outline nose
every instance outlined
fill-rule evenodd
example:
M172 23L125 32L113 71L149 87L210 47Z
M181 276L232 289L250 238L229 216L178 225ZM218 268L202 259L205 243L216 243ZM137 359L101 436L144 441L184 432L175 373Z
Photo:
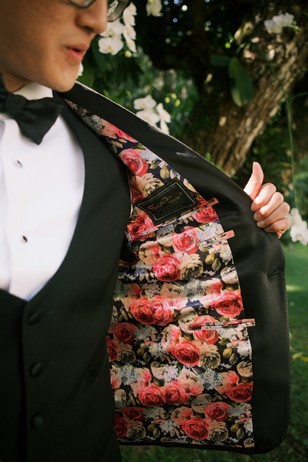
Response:
M83 9L78 10L77 22L79 26L83 28L96 35L102 32L106 29L107 25L107 0L96 0L90 7Z

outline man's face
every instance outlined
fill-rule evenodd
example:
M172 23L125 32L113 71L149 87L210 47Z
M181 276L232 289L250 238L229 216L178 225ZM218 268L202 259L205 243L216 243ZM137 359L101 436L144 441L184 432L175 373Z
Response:
M28 82L36 82L58 91L67 91L72 87L77 76L80 64L85 53L95 35L103 31L107 23L107 0L97 0L89 8L79 9L67 0L0 0L0 71L3 76L7 89L14 92Z

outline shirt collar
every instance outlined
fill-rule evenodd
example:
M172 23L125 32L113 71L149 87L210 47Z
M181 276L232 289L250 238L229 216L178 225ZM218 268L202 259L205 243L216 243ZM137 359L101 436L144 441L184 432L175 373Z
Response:
M37 83L32 82L24 86L20 89L13 94L15 94L23 96L29 100L42 99L40 98L49 97L53 97L53 93L51 89Z

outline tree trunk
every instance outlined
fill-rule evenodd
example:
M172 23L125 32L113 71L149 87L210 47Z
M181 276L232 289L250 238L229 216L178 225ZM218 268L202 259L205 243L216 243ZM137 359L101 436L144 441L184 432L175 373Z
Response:
M304 24L302 29L296 33L290 32L293 37L288 39L284 34L280 39L266 33L262 19L249 38L256 39L257 47L251 46L246 54L246 67L254 83L254 97L247 105L239 107L234 104L224 86L223 92L220 87L226 83L217 81L212 84L210 93L205 85L204 92L190 121L191 127L195 127L194 142L195 149L202 153L209 153L212 161L227 173L233 175L243 164L254 140L264 129L266 125L279 110L283 101L288 97L294 84L303 76L308 58L307 35L307 29ZM200 120L204 121L204 112L210 109L215 113L216 124L206 128L200 126ZM191 143L191 139L185 141Z

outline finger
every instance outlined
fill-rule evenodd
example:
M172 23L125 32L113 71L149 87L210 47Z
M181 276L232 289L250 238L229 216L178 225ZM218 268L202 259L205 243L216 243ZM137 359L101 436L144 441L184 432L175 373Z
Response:
M271 233L275 232L278 238L280 238L283 234L285 232L290 228L290 219L287 217L277 221L264 229L267 232Z
M275 228L275 222L279 223L278 228L279 226L279 230L281 225L280 221L285 219L288 220L288 213L290 208L287 203L284 202L281 206L280 206L271 214L266 218L262 220L257 221L257 225L262 228L267 228L271 226L272 227L271 229ZM276 231L276 229L273 230Z
M259 210L263 207L269 203L272 197L275 193L276 192L276 188L274 184L270 183L265 183L267 184L262 185L258 194L254 200L251 207L252 211L255 212Z
M251 198L253 200L256 198L259 192L263 182L264 176L263 171L259 163L257 162L253 162L252 171L252 173L244 189L244 190Z
M286 203L284 203L284 196L279 192L275 192L270 198L268 202L259 209L254 215L254 220L259 221L268 217L270 217L275 211L274 219L279 219L284 217L289 211L289 205Z

